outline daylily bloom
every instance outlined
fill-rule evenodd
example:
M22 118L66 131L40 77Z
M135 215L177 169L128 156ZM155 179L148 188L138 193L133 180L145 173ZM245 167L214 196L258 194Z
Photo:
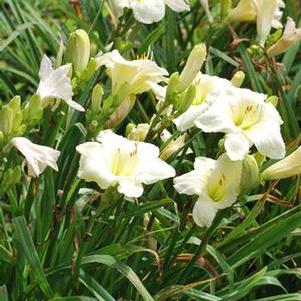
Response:
M175 176L175 170L169 165L159 158L159 149L155 146L151 144L142 142L131 141L121 136L115 134L109 130L101 131L97 138L98 142L89 142L79 145L76 149L81 155L78 176L88 182L96 182L101 189L106 189L112 186L117 186L118 191L128 197L140 197L143 193L143 184L152 184L158 181Z
M193 210L193 218L196 224L201 227L209 227L211 224L218 210L231 206L236 200L239 194L239 190L241 174L241 161L231 161L225 153L216 160L204 157L199 157L195 159L194 166L194 170L174 179L174 187L179 194L193 195L197 195L198 199L195 204Z
M233 87L232 83L230 81L214 76L210 76L205 74L199 73L196 77L194 81L196 88L196 97L192 104L188 109L188 110L175 119L174 120L178 130L184 131L195 126L195 121L199 115L203 112L204 108L203 104L205 100L209 100L212 102L218 99L225 98L224 94L227 94L227 91Z
M155 62L148 59L134 60L131 61L127 60L121 56L118 50L112 50L114 51L104 54L97 58L98 62L100 66L106 66L108 75L112 78L112 88L113 94L118 93L118 90L126 83L130 84L129 90L129 94L132 95L140 94L149 90L160 90L160 86L157 84L166 80L165 76L169 75L165 69L158 66Z
M301 147L298 147L295 151L285 158L265 169L262 174L262 179L265 180L278 180L290 177L301 174Z
M280 21L283 14L281 10L285 5L282 0L268 0L270 1L262 0L241 0L238 4L232 11L229 17L232 20L240 21L245 22L243 21L251 22L256 21L257 25L258 41L261 46L263 46L270 31L272 27L281 29L282 25Z
M268 56L272 57L282 53L284 52L291 46L295 43L301 40L301 28L297 29L294 21L292 18L288 17L287 21L282 37L273 45L269 48L267 52Z
M117 17L121 16L125 7L132 9L135 19L141 23L150 24L154 22L158 22L164 18L165 12L165 7L166 5L176 12L188 11L190 9L189 5L188 0L122 0L120 3L120 0L111 0L113 9Z
M36 144L32 143L29 139L22 137L16 137L11 140L11 144L19 150L23 154L26 159L27 164L28 168L28 175L32 177L38 177L45 169L48 166L57 171L58 169L57 162L60 152L49 147Z
M228 155L231 160L241 160L248 152L252 145L256 146L258 151L263 155L275 159L282 159L285 155L285 147L280 130L280 125L283 123L278 112L272 104L265 102L266 95L254 92L248 89L235 88L233 87L230 94L225 97L211 103L207 101L203 110L195 120L194 124L205 132L222 132L226 133L224 142L225 148Z
M72 100L73 93L72 88L71 81L68 76L71 66L70 64L64 65L56 69L53 69L51 60L45 54L42 59L39 73L40 81L38 86L37 93L41 98L43 105L47 105L49 99L60 99L64 101L72 108L79 111L85 111L85 109L79 104Z

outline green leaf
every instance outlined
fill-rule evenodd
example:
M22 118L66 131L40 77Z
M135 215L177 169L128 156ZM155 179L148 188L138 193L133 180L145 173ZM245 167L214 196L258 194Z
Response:
M18 256L23 256L23 253L27 260L35 278L42 291L47 298L53 298L53 293L44 273L39 257L34 245L32 238L26 224L25 218L22 215L21 217L17 217L13 219L13 223L15 227L15 231L17 240L19 244L19 251Z

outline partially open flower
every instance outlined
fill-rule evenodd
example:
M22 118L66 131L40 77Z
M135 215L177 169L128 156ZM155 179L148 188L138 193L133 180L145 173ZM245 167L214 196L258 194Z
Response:
M64 65L56 69L53 69L52 64L49 58L45 54L41 62L39 76L40 74L40 81L38 86L37 93L40 97L43 105L47 105L49 99L60 99L64 101L72 108L79 111L85 111L85 109L79 104L72 100L73 93L72 88L71 82L68 76L71 66L70 64Z
M270 47L267 51L268 56L272 57L282 53L284 52L291 46L295 43L301 40L301 28L297 29L294 21L292 18L288 17L286 25L282 36L275 44Z
M209 227L211 224L218 210L231 206L236 200L239 193L240 180L241 176L241 161L232 161L224 154L215 160L204 157L197 157L194 163L194 170L174 179L174 188L181 194L192 195L196 195L199 197L194 206L193 211L193 218L196 224L201 227Z
M205 132L222 132L226 133L224 142L225 148L228 155L231 160L241 160L248 152L252 145L256 146L259 152L265 156L275 159L282 159L285 155L285 146L281 135L280 128L281 124L283 123L279 114L275 107L270 103L265 103L266 95L254 92L250 90L232 87L230 94L226 97L218 99L211 103L207 101L202 112L195 120L194 124Z
M97 139L100 142L89 142L79 145L76 149L81 155L79 171L78 176L88 182L96 182L100 188L105 189L112 186L116 186L119 192L129 197L140 197L143 193L143 184L152 184L158 181L175 176L175 170L159 158L159 149L155 146L151 144L142 142L131 141L121 136L114 134L111 130L101 131Z
M36 144L32 143L29 139L22 137L16 137L11 140L11 144L15 147L25 156L28 168L28 172L29 176L34 177L38 177L45 169L48 166L57 171L58 167L56 162L60 154L60 152L49 147Z
M290 177L301 174L301 147L298 147L295 151L285 158L267 168L267 169L263 171L262 175L262 179L265 180L278 180Z

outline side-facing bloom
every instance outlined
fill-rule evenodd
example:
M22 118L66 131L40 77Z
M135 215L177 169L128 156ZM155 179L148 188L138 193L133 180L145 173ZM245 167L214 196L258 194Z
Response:
M122 16L124 8L128 8L132 9L135 19L140 22L146 24L150 24L156 22L158 22L164 18L165 14L165 7L166 5L174 11L177 12L188 11L190 8L188 0L120 0L110 0L112 9L114 14L118 17Z
M149 90L153 90L156 91L161 89L158 83L166 81L165 76L169 75L165 69L158 66L155 62L148 59L135 60L129 61L122 57L118 50L113 50L112 52L106 53L101 56L97 59L100 66L104 66L107 68L107 72L112 81L112 90L113 94L118 93L118 90L126 83L130 85L129 90L129 94L132 95L140 94Z
M79 111L85 111L85 109L79 104L72 100L73 92L70 78L68 76L71 66L70 64L64 65L56 69L53 68L51 60L45 55L44 55L41 62L39 74L40 78L40 81L38 86L37 93L41 98L43 104L47 106L48 99L60 99L64 101L72 108Z
M233 86L231 82L225 79L220 78L215 76L210 76L205 74L199 73L195 78L194 82L196 89L196 96L193 102L186 112L182 114L173 121L176 125L178 130L184 131L195 126L195 121L204 110L204 105L203 105L206 100L212 102L219 99L223 99L227 96L225 96L228 92Z
M248 89L236 88L232 87L232 93L225 98L215 101L211 103L207 102L203 111L195 121L195 125L200 128L205 132L222 132L226 134L224 142L225 148L228 155L231 160L242 160L252 146L255 145L258 151L263 155L273 159L282 159L285 155L285 146L281 134L280 127L283 122L276 108L270 103L265 102L266 95L254 92Z
M292 18L288 17L286 25L282 36L275 44L270 47L267 51L268 56L272 57L282 53L284 52L291 46L295 43L301 40L301 28L297 29L294 21Z
M257 25L257 32L258 36L257 38L260 45L263 46L270 31L272 27L281 29L282 25L280 21L283 14L281 10L285 5L282 0L268 0L270 1L262 0L241 0L238 4L232 11L229 17L231 20L251 22L256 21Z
M36 144L32 143L29 139L22 137L16 137L11 140L11 144L19 150L23 154L26 159L27 164L28 168L28 175L32 177L38 177L45 169L48 166L57 171L58 169L57 162L60 152L49 147Z
M285 158L265 169L262 174L262 179L265 180L278 180L290 177L301 174L301 147L298 147L295 151Z
M155 146L151 144L142 142L131 141L121 136L115 134L109 130L101 131L97 138L98 142L88 142L80 145L75 149L81 154L78 176L88 182L96 182L101 189L106 189L112 186L117 186L118 191L128 197L140 197L143 193L143 184L152 184L160 180L166 179L175 176L175 170L169 165L159 158L159 149Z
M193 210L193 219L198 226L202 226L209 227L211 224L218 210L231 206L236 200L239 194L239 190L241 174L241 161L231 161L225 153L216 160L211 159L204 157L199 157L195 159L194 166L194 170L174 179L174 186L177 192L188 195L197 195L198 199L195 204Z

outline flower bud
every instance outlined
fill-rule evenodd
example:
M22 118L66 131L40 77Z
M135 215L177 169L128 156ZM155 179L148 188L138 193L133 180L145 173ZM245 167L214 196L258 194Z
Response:
M185 140L186 136L184 133L182 136L181 134L178 138L170 140L160 153L160 159L164 160L165 161L169 159L172 155L179 151L179 149L183 147L185 144Z
M113 128L120 124L128 115L135 103L135 97L131 97L129 96L125 98L117 108L110 116L106 123L106 127L109 128Z
M191 105L195 99L196 95L196 87L195 85L191 85L187 91L181 95L179 97L176 104L175 103L174 109L176 113L177 117L185 112L186 112Z
M262 172L262 180L278 180L294 176L300 174L301 174L301 147L298 147L295 151L285 158L272 165Z
M7 104L5 107L4 105L0 112L0 129L4 135L10 133L12 129L13 125L14 117L14 112Z
M178 92L180 93L187 89L192 83L196 76L200 70L206 58L207 52L205 44L199 44L193 48L189 56L185 66L179 78L179 84L177 88Z
M267 98L266 102L269 103L270 103L275 107L277 106L279 99L277 96L271 96Z
M126 135L129 140L140 141L144 141L148 133L150 126L150 125L146 123L142 124L138 124L137 126L131 123L129 123L126 128Z
M259 168L257 162L253 156L249 155L246 155L242 162L242 173L240 185L240 191L242 194L246 193L256 186L259 182Z
M90 58L90 42L88 34L84 31L84 30L80 29L70 34L70 35L67 46L66 53L66 61L71 63L73 64L73 68L75 72L80 72L84 70L87 66Z
M98 112L100 110L102 102L102 97L104 93L103 89L101 85L97 84L98 85L95 85L92 92L91 107L92 111L94 112Z
M236 87L239 88L243 84L245 77L245 73L243 71L239 71L235 73L231 80L232 84Z

